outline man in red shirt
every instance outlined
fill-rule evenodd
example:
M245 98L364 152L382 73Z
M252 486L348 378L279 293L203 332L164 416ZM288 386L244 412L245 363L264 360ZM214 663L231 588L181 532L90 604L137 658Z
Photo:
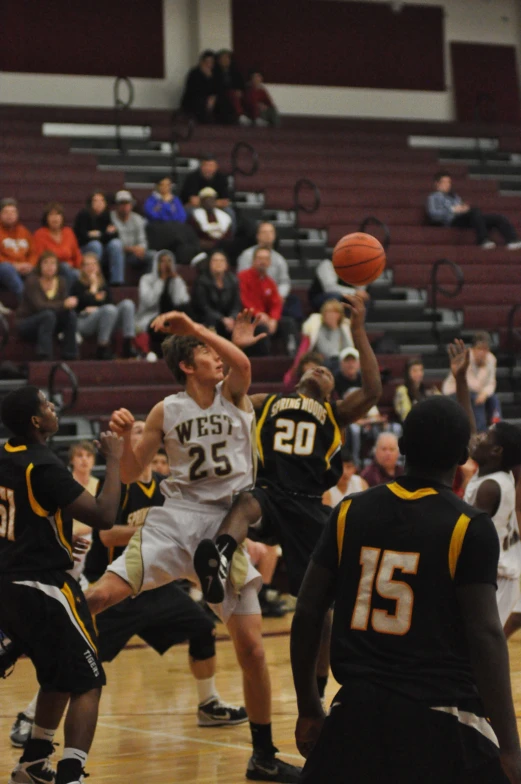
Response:
M271 252L269 248L259 247L255 251L251 267L238 273L241 300L244 307L252 309L256 315L260 314L261 320L256 332L266 332L268 337L251 347L248 354L267 355L271 353L271 336L280 337L290 355L295 354L297 343L297 325L293 318L282 316L283 301L278 292L277 284L268 274L271 261Z

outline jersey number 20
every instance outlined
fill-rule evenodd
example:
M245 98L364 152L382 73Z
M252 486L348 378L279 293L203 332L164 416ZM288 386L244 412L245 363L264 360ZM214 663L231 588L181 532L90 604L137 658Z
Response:
M410 629L415 594L409 584L394 579L395 570L407 574L417 574L420 554L386 550L382 552L380 548L362 547L360 557L362 569L355 606L351 621L351 629L366 631L370 620L374 631L385 634L404 636ZM385 610L372 608L372 599L376 576L376 591L383 598L396 602L395 613L390 613Z
M294 454L300 456L308 456L312 454L314 449L316 430L316 424L312 422L302 421L297 423L293 420L279 417L276 421L277 432L275 434L273 449L278 452L289 454Z
M15 526L15 507L14 494L13 490L2 486L0 486L0 502L6 502L6 504L0 503L0 538L6 538L10 541L15 541L15 536L14 528Z

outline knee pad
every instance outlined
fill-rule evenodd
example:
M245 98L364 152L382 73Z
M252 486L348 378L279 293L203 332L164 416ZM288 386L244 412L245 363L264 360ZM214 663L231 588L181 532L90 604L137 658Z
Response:
M197 661L203 661L211 658L215 656L215 627L213 626L204 635L189 639L189 653L192 658Z

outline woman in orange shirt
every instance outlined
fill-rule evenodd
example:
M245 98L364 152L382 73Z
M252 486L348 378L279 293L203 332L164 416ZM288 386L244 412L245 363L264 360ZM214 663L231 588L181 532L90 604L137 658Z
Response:
M52 201L46 207L42 220L42 227L34 233L34 248L38 257L46 250L54 253L59 260L59 274L66 278L68 291L79 275L79 270L82 260L82 255L75 234L71 228L64 225L64 210L61 204Z

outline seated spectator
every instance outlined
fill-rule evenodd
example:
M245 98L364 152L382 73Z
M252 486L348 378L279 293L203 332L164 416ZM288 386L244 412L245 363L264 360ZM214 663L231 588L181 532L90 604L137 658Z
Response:
M96 358L102 360L112 359L111 341L117 329L121 329L123 336L123 348L122 357L127 358L136 357L133 341L135 334L135 326L134 322L135 308L133 301L129 299L122 300L117 305L113 303L110 290L103 276L97 256L92 251L84 254L79 279L73 284L72 293L77 300L78 324L78 332L84 338L96 336L97 342Z
M275 249L276 239L276 230L273 223L265 221L259 224L256 235L257 244L244 250L237 259L237 272L251 267L255 250L260 247L268 248L271 252L270 276L275 280L280 295L284 302L283 315L292 317L301 323L303 316L301 301L296 296L291 294L291 280L287 260Z
M222 49L217 53L214 74L215 85L217 98L215 108L215 116L218 123L229 125L238 123L245 126L251 125L251 121L245 112L244 99L245 84L241 73L233 59L232 52L226 49Z
M181 102L182 109L189 114L194 116L197 121L204 124L213 122L215 118L216 88L214 74L215 58L214 51L206 50L200 55L198 65L190 70L187 76Z
M365 490L368 486L366 481L362 477L357 474L357 467L352 455L344 446L341 453L343 468L343 472L337 484L324 493L322 499L322 503L327 506L335 507L343 500L345 496Z
M178 264L190 264L191 261L201 250L196 233L192 227L186 224L187 214L179 198L175 196L173 183L171 177L164 177L157 184L157 189L146 201L144 207L145 214L149 220L147 227L147 235L150 248L157 250L167 248L175 254Z
M199 192L200 206L194 209L189 217L189 221L198 236L202 250L211 250L224 244L229 244L233 237L232 221L228 213L216 207L217 193L214 188L206 187Z
M378 437L375 447L374 459L370 465L361 472L361 476L367 483L369 487L390 482L403 474L403 468L398 464L399 454L398 440L395 434L391 433L381 433Z
M249 80L244 96L244 103L247 114L257 127L266 127L270 125L275 127L280 125L280 117L277 109L270 95L263 82L263 76L259 71L251 70Z
M434 386L430 388L425 385L424 380L424 366L421 358L414 358L407 361L404 374L404 384L397 387L394 397L394 408L397 415L401 422L404 422L413 405L429 396L433 394L439 394L439 390Z
M334 375L335 385L335 390L338 396L343 399L349 391L355 388L361 388L362 384L360 369L359 353L357 349L352 346L343 349L339 355L339 367Z
M326 300L333 299L343 301L346 295L351 295L355 293L360 295L365 293L364 288L356 288L346 285L338 276L331 260L325 258L316 268L314 277L310 288L308 292L308 297L313 310L319 311Z
M241 301L244 307L252 309L256 315L260 314L261 320L256 333L265 332L268 337L260 341L247 351L251 355L269 355L271 351L271 337L277 336L281 338L287 351L291 355L295 352L296 346L297 325L293 319L282 315L283 303L274 280L268 274L271 262L271 252L266 248L258 248L254 255L251 268L244 270L238 274Z
M21 339L36 343L36 359L41 360L53 360L53 342L54 336L62 334L62 358L66 360L77 359L78 350L76 338L77 319L75 309L78 302L76 296L67 296L67 284L64 278L58 274L58 260L54 253L46 250L39 258L33 271L26 279L21 301L16 314L16 327Z
M115 200L115 208L110 214L111 220L116 228L124 250L126 263L143 271L149 271L155 254L148 249L148 242L145 230L146 220L132 209L136 202L128 190L121 190L116 193Z
M222 251L214 251L195 282L192 293L192 303L196 319L208 327L213 327L217 333L229 339L233 330L236 316L242 309L238 283L234 274L230 272L227 257Z
M155 455L151 463L152 471L159 474L163 477L167 478L170 474L170 469L169 464L168 457L164 448L160 448Z
M144 206L144 212L149 221L172 221L181 223L185 223L187 218L186 212L180 200L174 193L174 188L172 179L168 176L163 178L156 183L156 189L146 200Z
M94 253L100 262L108 267L111 285L124 285L124 254L123 247L116 228L112 222L105 196L102 192L95 191L88 201L87 206L77 214L74 225L74 231L78 240L82 253Z
M213 155L206 155L201 160L199 168L188 175L184 182L181 194L181 201L186 207L188 211L200 206L199 192L206 187L213 188L217 194L216 206L228 213L232 221L232 229L235 234L237 220L235 212L230 202L229 193L228 177L219 170L219 164Z
M521 243L514 228L508 219L499 214L484 214L477 208L463 202L462 198L452 190L452 180L449 172L439 172L435 178L435 191L430 194L427 201L427 215L433 225L439 225L474 229L477 244L485 249L491 249L496 247L496 243L490 239L489 230L496 229L502 236L509 250L516 250L521 248Z
M494 355L490 350L490 336L485 332L477 332L474 336L470 353L470 360L467 372L467 381L471 397L471 402L476 422L477 432L486 431L488 424L501 420L501 408L499 400L495 394L496 386L496 371L497 361ZM446 395L456 395L456 384L453 374L449 373L442 385L442 392Z
M42 219L42 225L34 234L34 244L35 252L39 256L46 250L53 252L59 260L59 274L64 276L67 282L69 291L73 281L77 279L82 260L82 256L76 236L71 228L64 225L64 210L62 205L57 202L51 202L46 206Z
M138 298L138 307L136 317L136 330L138 334L136 343L149 360L154 360L161 355L161 344L166 335L150 329L151 323L159 314L173 310L186 312L190 303L190 296L185 282L176 271L176 261L174 255L168 250L161 250L155 255L151 272L141 276L139 283ZM152 352L155 356L149 356Z
M19 214L16 200L12 198L5 198L0 201L0 285L20 297L23 289L23 278L32 272L37 257L34 250L32 234L19 222Z

